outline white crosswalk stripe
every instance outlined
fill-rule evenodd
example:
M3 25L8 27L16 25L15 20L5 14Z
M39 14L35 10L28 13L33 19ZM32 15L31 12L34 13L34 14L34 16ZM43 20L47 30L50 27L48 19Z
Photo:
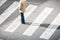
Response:
M5 10L0 16L0 24L1 24L13 13L18 7L18 2L15 1L12 5Z
M10 32L14 32L18 27L21 23L20 20L20 16L19 16L11 23L13 24L9 25L10 26L6 29L4 30ZM26 18L38 7L35 5L31 5L31 4L27 7L27 11L25 13L25 18Z
M60 40L60 39L59 38L59 40Z
M58 15L48 27L45 31L46 32L42 32L44 33L39 37L45 39L49 39L54 33L59 26L60 24L60 12Z
M0 39L0 40L4 40L2 39Z
M0 8L4 3L8 0L0 0Z
M33 20L33 22L29 28L27 28L27 29L23 34L23 35L32 36L32 35L39 27L39 26L45 19L53 10L53 8L50 8L46 7L41 13L35 20L34 22ZM38 23L38 24L34 26L34 23Z

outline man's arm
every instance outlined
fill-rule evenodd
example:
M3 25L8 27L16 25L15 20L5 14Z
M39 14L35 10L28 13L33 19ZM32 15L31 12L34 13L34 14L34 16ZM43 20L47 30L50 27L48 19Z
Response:
M26 8L26 0L20 0L19 5L19 11L25 12Z

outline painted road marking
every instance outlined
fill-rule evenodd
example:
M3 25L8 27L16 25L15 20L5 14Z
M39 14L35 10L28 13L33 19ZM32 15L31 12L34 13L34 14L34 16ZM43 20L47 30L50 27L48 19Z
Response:
M33 22L29 28L23 33L23 35L32 36L33 33L37 30L39 26L45 19L53 10L53 8L50 8L46 7L41 13L35 20L34 22L33 20ZM40 23L38 24L35 26L34 27L34 23Z
M8 0L0 0L0 8L4 3Z
M20 17L19 15L12 23L5 31L12 32L14 32L18 27L21 23L20 20L21 22ZM31 5L31 4L27 7L27 11L25 13L25 18L26 18L38 7L35 5Z
M12 5L5 10L0 16L0 24L1 24L13 13L18 7L18 2L15 1Z
M58 15L48 27L45 31L40 37L41 38L45 39L49 39L54 33L59 26L60 24L60 12Z

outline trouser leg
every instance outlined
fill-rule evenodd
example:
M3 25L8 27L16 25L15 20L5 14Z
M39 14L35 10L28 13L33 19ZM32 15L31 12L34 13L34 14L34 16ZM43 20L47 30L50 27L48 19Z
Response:
M21 23L24 24L25 24L24 13L21 13Z

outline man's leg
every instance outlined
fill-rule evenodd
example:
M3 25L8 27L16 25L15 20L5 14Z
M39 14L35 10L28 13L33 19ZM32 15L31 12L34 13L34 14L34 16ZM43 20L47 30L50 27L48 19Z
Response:
M25 24L24 13L21 13L21 23L24 24Z

